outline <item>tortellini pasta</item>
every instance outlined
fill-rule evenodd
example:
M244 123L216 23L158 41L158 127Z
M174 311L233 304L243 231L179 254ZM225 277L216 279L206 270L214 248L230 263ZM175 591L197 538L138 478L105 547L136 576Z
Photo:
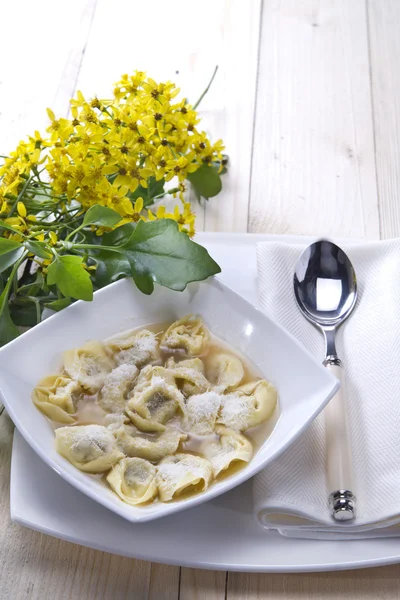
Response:
M175 379L174 375L170 370L165 368L161 366L156 366L148 365L142 369L136 381L135 386L133 391L136 392L141 391L150 385L154 377L162 378L167 384L171 385L175 385Z
M238 462L247 463L251 460L253 453L253 448L251 442L242 434L220 425L215 428L215 432L219 437L219 441L213 441L205 447L205 456L212 464L214 477L217 477L222 471L226 471L232 464Z
M199 358L195 358L185 359L177 362L174 357L170 357L166 363L167 368L172 369L181 368L183 367L189 369L193 369L203 374L205 369L203 361Z
M32 399L34 403L48 418L59 423L68 424L74 423L76 419L74 415L76 408L77 394L80 390L80 386L76 381L64 376L57 374L48 376L41 380L38 385L33 391L32 395Z
M188 430L198 435L208 435L213 433L222 398L220 394L212 391L201 394L192 396L188 399L186 404L187 422L187 430Z
M175 386L168 383L163 377L154 376L149 384L143 389L135 390L133 396L128 402L128 409L136 413L144 419L155 422L164 424L178 413L185 414L185 407L183 395Z
M82 347L64 352L63 359L64 369L71 379L75 379L83 388L91 393L95 393L100 389L104 382L106 376L113 367L113 363L110 357L106 353L102 344L98 342L89 342Z
M139 372L137 366L130 364L121 364L121 365L112 370L104 379L104 383L99 393L99 404L103 410L109 413L123 413L125 409L126 397L127 394L133 386L133 384Z
M176 382L185 396L202 393L206 391L212 387L210 383L198 369L177 366L172 371L174 377Z
M237 388L234 393L224 395L219 418L217 422L238 431L243 431L256 426L268 419L272 414L275 408L277 401L277 392L273 385L265 380L260 380L245 384Z
M118 462L108 474L107 480L114 492L126 503L134 506L135 505L147 503L153 500L157 494L156 471L156 467L148 461L141 458L124 458Z
M209 338L208 332L201 318L197 318L192 315L188 315L183 318L173 323L162 336L161 341L161 348L169 350L174 350L179 351L188 356L194 356L201 355L204 351Z
M183 453L179 453L172 456L164 458L159 464L157 468L157 481L160 499L165 502L172 500L176 500L190 494L198 493L207 489L213 477L213 468L211 463L207 460L198 456Z
M126 409L126 413L133 425L143 432L153 433L158 432L163 432L167 428L163 424L158 422L153 419L147 419L141 416L133 410L130 410L128 406Z
M201 318L189 315L168 326L152 325L150 329L125 331L104 341L91 341L80 348L64 352L61 372L42 379L32 393L33 402L47 417L61 426L55 430L55 449L75 467L83 472L99 475L121 500L134 507L155 501L167 502L178 501L205 490L219 477L231 475L236 468L244 467L252 458L254 441L258 443L261 431L253 428L270 418L277 403L277 390L264 379L249 380L250 369L242 359L211 337Z
M56 450L60 454L76 467L82 471L89 473L100 473L108 470L119 460L125 456L118 448L116 441L111 431L103 426L90 424L85 426L62 427L56 430Z
M160 353L156 334L148 330L144 329L138 332L133 330L122 333L106 340L106 348L113 354L114 358L118 365L126 363L132 364L138 367L141 367L146 364L155 364L160 361Z
M236 387L240 384L244 377L244 368L241 360L232 354L222 352L224 353L215 353L206 358L206 374L209 381L219 387L223 390Z
M114 432L119 447L128 457L139 457L153 462L157 462L166 456L174 454L177 450L181 442L187 438L187 434L183 433L171 428L165 430L165 432L158 436L146 437L142 435L137 435L138 432L130 432L128 427L123 427Z

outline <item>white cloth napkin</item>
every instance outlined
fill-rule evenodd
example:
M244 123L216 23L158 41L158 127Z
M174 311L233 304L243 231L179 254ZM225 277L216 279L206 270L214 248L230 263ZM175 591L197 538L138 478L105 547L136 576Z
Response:
M279 458L255 478L254 495L256 516L264 527L275 529L285 536L325 539L351 539L400 535L400 240L342 245L352 262L357 275L359 298L355 311L338 332L337 349L345 368L351 447L354 469L354 492L357 498L357 518L350 522L336 523L330 516L327 500L328 496L325 465L325 430L323 413L317 417L302 437ZM325 355L322 334L303 317L296 305L293 290L293 275L296 262L305 246L276 243L262 243L257 246L260 303L263 309L296 337L322 362Z

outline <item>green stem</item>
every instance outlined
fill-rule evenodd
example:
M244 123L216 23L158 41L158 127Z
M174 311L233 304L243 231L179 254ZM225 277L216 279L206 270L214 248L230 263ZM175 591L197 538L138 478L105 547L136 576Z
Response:
M201 95L197 101L193 106L193 110L196 110L197 106L198 107L202 100L209 90L212 84L218 70L218 65L216 65L216 66L210 81L208 85Z
M80 226L71 232L66 236L65 241L67 241L82 229L87 225L83 223Z
M28 253L26 250L19 259L14 263L13 268L5 286L3 293L4 293L6 297L8 297L10 290L11 286L13 285L14 279L22 262L26 259Z
M37 168L38 167L33 167L33 171L37 178L37 180L41 187L45 190L46 190L46 188L40 177L40 174Z
M113 247L101 245L87 244L73 244L70 249L73 250L77 248L80 249L86 249L105 250L119 252L122 246L115 246Z

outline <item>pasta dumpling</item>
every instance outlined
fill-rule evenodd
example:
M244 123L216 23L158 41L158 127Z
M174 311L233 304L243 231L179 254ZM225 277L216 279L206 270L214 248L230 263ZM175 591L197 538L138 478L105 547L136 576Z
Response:
M209 338L208 332L201 318L197 318L192 315L188 315L173 323L162 336L160 345L162 349L179 351L188 356L195 356L203 353Z
M122 364L111 371L105 378L104 383L99 393L98 402L102 409L109 413L123 413L125 408L126 396L128 392L133 386L133 384L138 374L138 368L132 364Z
M96 393L102 386L106 376L113 367L113 363L111 359L106 353L103 346L100 342L93 341L87 343L80 348L66 351L63 356L64 369L69 376L77 381L83 388L91 393Z
M265 380L260 380L251 382L237 388L234 393L226 394L223 399L219 416L216 423L222 424L229 428L239 431L243 431L256 426L269 418L272 414L275 408L277 401L277 392L273 385Z
M212 464L214 477L217 477L221 472L226 470L235 462L247 463L251 460L253 453L253 448L251 442L242 434L220 425L216 427L215 432L219 435L219 440L212 442L206 446L204 452L205 456Z
M200 372L200 373L204 374L204 364L200 358L195 358L185 359L177 362L174 357L169 357L166 363L167 368L169 369L184 368L193 369Z
M82 471L89 473L100 473L108 470L119 460L124 457L123 453L118 449L113 433L104 426L91 424L83 426L65 427L60 428L55 431L56 441L56 450L60 454L76 467Z
M167 428L163 424L158 422L153 419L147 419L141 416L133 410L126 408L126 413L133 425L141 431L150 433L163 432Z
M136 382L133 392L143 391L147 387L150 385L154 377L160 378L170 385L175 386L175 379L173 373L168 369L164 368L166 367L159 366L148 365L141 370Z
M178 365L173 369L171 371L182 392L187 396L202 393L206 391L212 387L210 383L201 372L197 369L190 368L183 366L182 367Z
M138 367L141 367L149 363L154 364L160 361L160 355L157 337L154 333L145 329L138 332L131 330L117 335L110 338L105 342L108 350L113 353L115 359L118 365L126 363L132 364Z
M208 435L213 433L217 417L221 403L221 395L213 391L210 391L205 393L196 395L189 397L186 404L187 422L187 429L198 435Z
M187 439L187 435L175 429L168 429L163 433L156 437L146 437L134 434L135 432L131 433L127 427L121 427L114 433L119 447L128 457L137 457L149 460L153 462L157 462L166 456L174 454L177 450L181 442Z
M107 476L107 480L114 492L126 503L132 505L142 504L153 500L157 494L156 473L156 467L146 460L139 458L124 458L117 463Z
M163 424L172 418L177 413L185 414L185 408L183 395L175 386L170 384L164 379L158 376L153 376L150 383L143 388L137 389L136 387L132 397L128 402L127 407L129 411L136 413L141 417L147 420Z
M157 483L159 492L159 496L162 501L167 501L180 499L184 495L201 492L207 489L213 477L213 468L211 463L207 460L198 456L182 453L178 453L173 456L166 457L161 461L157 467Z
M32 395L32 399L37 408L49 418L59 423L68 424L72 424L77 420L75 415L77 402L81 389L78 383L68 377L60 375L50 375L41 380L38 385L33 391Z
M210 382L223 389L233 388L239 385L244 377L244 368L240 359L232 354L226 353L219 353L215 354L212 354L205 359L206 367L206 375Z

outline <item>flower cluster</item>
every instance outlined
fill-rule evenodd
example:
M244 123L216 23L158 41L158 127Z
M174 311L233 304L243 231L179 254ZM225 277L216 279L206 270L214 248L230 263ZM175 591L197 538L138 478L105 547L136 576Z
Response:
M6 157L0 168L0 321L0 345L17 335L16 325L28 326L40 322L43 307L60 310L76 299L91 300L94 290L121 277L132 276L141 291L151 294L155 282L177 290L184 289L188 282L202 280L220 269L203 248L188 239L195 234L195 214L185 196L188 180L199 198L209 198L218 194L221 188L220 174L226 171L222 140L213 144L199 127L200 120L195 109L187 100L176 100L179 90L172 82L158 83L138 70L132 75L124 75L116 85L111 99L85 98L80 91L71 101L71 118L59 118L48 108L50 123L45 137L37 131ZM171 212L161 202L168 194L180 200Z
M16 198L43 163L48 176L40 185L45 194L66 204L76 201L86 210L96 203L116 210L126 221L150 218L172 218L179 222L181 229L192 236L194 232L194 216L188 203L184 203L182 211L177 206L172 214L161 209L147 215L143 211L169 193L177 194L184 201L185 179L204 165L223 167L223 147L221 139L213 145L198 127L200 120L196 112L186 100L175 101L179 89L172 83L157 83L143 72L135 72L132 76L124 75L115 87L111 100L87 99L79 91L71 103L71 119L57 118L49 108L50 125L47 129L49 137L43 139L38 131L27 141L22 141L0 169L0 203L2 216L8 215ZM178 184L166 190L163 185L176 178ZM14 221L20 217L11 214L15 226L24 228L25 223ZM33 196L26 193L28 203ZM135 205L137 198L142 198L142 202ZM139 214L137 206L143 207Z

